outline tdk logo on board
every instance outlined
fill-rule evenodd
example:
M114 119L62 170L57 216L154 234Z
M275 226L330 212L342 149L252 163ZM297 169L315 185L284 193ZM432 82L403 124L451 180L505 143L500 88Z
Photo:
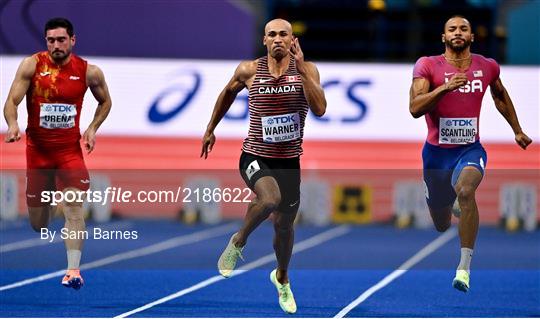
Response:
M467 120L459 119L455 119L451 120L447 120L446 123L447 126L462 126L460 127L467 126L473 126L472 120L471 119Z

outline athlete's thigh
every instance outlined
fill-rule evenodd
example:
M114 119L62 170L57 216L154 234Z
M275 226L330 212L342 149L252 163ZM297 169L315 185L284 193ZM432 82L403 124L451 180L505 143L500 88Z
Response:
M299 208L300 200L300 194L301 174L299 158L292 158L288 159L278 160L281 162L276 173L278 184L282 194L282 200L278 209L281 213L290 214L295 214Z
M58 189L63 191L68 190L76 190L85 191L89 189L90 185L90 177L83 158L82 151L78 143L76 146L64 149L56 155L56 161L58 169L56 183Z
M48 206L50 201L46 199L51 197L51 192L56 191L55 182L55 176L56 172L54 168L54 163L50 161L50 156L47 151L31 146L27 146L26 153L27 160L26 181L26 199L28 207L35 207L39 208ZM44 196L44 192L49 192L48 196Z
M434 147L425 144L422 155L423 159L423 174L425 195L428 206L435 211L452 205L455 200L456 195L452 185L451 181L453 169L452 164L456 160L450 157L453 155L445 150L439 150Z
M484 175L487 162L487 154L485 150L479 142L477 142L469 147L466 151L462 153L458 160L456 167L454 169L452 176L452 184L455 188L459 182L469 184L476 189Z
M268 164L266 159L246 152L242 152L239 162L239 167L240 173L247 186L255 192L255 185L260 178L266 177L270 177L275 180L274 172Z

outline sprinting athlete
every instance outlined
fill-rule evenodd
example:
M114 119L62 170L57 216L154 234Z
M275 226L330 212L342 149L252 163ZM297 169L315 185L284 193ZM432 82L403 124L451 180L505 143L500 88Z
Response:
M48 201L43 201L42 191L87 191L90 184L89 175L84 162L80 141L79 121L85 92L89 88L99 104L93 120L83 135L84 146L89 154L94 149L96 132L109 113L112 104L103 73L97 66L89 64L71 52L76 41L71 22L63 18L55 18L48 21L45 26L45 37L48 51L39 52L23 60L18 68L4 107L4 115L9 128L5 140L8 144L20 140L20 133L17 121L17 108L25 95L28 114L26 153L27 165L27 185L26 196L31 226L37 233L48 226L54 208ZM79 271L83 240L82 236L66 236L65 242L68 263L66 272L61 284L78 290L84 283ZM69 234L79 234L86 229L82 208L82 202L66 202L64 205L65 227Z
M325 95L321 86L318 70L313 63L306 62L298 40L293 35L290 23L281 19L276 19L266 23L263 43L267 48L267 55L253 61L247 61L240 63L231 79L219 96L203 139L201 156L207 157L215 142L214 130L233 102L237 94L244 88L249 89L249 104L250 120L248 136L244 142L239 164L241 175L246 183L256 193L256 198L249 206L242 226L238 232L233 235L218 261L218 268L221 275L229 278L233 271L250 234L273 213L275 214L274 225L275 232L274 245L278 266L270 275L270 281L277 287L281 309L288 313L295 313L297 308L290 284L287 270L292 253L294 238L293 224L297 213L300 201L300 157L305 117L310 109L316 116L322 116L326 109Z
M445 45L445 52L441 55L420 58L416 63L413 73L413 81L410 92L410 111L413 117L417 118L424 115L428 126L428 136L422 152L427 204L436 229L442 233L451 226L451 210L456 197L461 211L459 222L459 235L461 243L461 257L452 286L466 293L469 288L470 265L474 246L478 231L479 217L475 196L476 190L482 180L487 162L487 155L479 140L479 118L482 99L489 86L496 107L510 125L515 135L515 141L523 150L533 141L522 131L512 102L499 77L500 68L495 60L471 53L470 46L474 39L469 21L462 16L453 16L445 23L442 41Z

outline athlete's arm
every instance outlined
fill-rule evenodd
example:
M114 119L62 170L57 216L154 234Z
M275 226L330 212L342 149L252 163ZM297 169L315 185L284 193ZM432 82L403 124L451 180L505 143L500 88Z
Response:
M320 84L320 78L319 73L314 63L304 61L304 55L299 44L298 38L294 38L290 51L296 62L297 70L301 75L303 83L304 94L311 110L316 116L323 116L326 110L327 103L326 101L324 92Z
M8 143L14 142L20 140L20 132L17 120L18 116L17 108L26 94L30 86L32 77L35 72L37 61L33 56L24 59L19 66L4 106L4 116L8 126L8 130L5 138L5 142Z
M521 148L525 149L533 141L523 132L519 123L517 115L513 104L509 95L502 83L500 78L493 82L490 86L491 94L497 109L503 116L510 125L515 135L515 141Z
M414 78L410 90L410 102L409 109L411 114L414 118L418 118L434 109L437 104L444 95L466 84L468 79L464 73L456 73L449 81L430 92L429 90L430 84L428 80L424 78Z
M211 151L215 142L215 138L214 131L216 127L228 110L234 101L238 93L243 89L249 86L249 82L252 81L255 75L257 66L257 60L253 61L244 61L239 64L235 71L233 76L219 95L214 107L212 115L202 140L202 149L200 157L204 157L206 159Z
M95 136L96 132L108 115L110 111L112 104L111 98L108 89L103 72L96 65L88 65L86 78L87 84L98 103L93 119L89 126L83 135L83 141L88 154L93 151L95 144Z

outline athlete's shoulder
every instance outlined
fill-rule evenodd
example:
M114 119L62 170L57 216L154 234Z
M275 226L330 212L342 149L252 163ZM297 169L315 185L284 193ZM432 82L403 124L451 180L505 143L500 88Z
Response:
M423 56L417 59L416 64L424 64L435 65L440 63L441 57L440 55L435 55L437 56Z
M84 63L88 63L87 60L86 60L81 57L77 55L72 53L72 57L75 61Z
M33 76L37 67L38 62L39 60L37 54L37 53L30 56L23 58L19 66L19 69L22 75L26 78Z
M413 77L416 78L423 78L430 79L431 77L431 73L433 72L433 68L437 66L439 63L438 56L423 56L418 59L415 64L413 71Z
M259 61L259 59L255 59L257 60L248 60L240 62L235 72L236 77L240 79L248 79L255 75L257 70L257 66Z
M491 66L495 66L498 67L499 65L497 61L495 59L486 57L482 55L478 54L472 54L472 58L479 63L483 64L487 64Z
M480 66L480 68L484 70L484 72L486 72L491 75L491 78L490 83L492 83L499 78L500 72L500 67L496 60L492 58L488 58L483 56L479 54L473 54L473 61L476 61L476 64Z
M86 81L87 85L91 87L99 85L104 82L104 76L103 72L98 66L91 64L88 63L86 66Z

